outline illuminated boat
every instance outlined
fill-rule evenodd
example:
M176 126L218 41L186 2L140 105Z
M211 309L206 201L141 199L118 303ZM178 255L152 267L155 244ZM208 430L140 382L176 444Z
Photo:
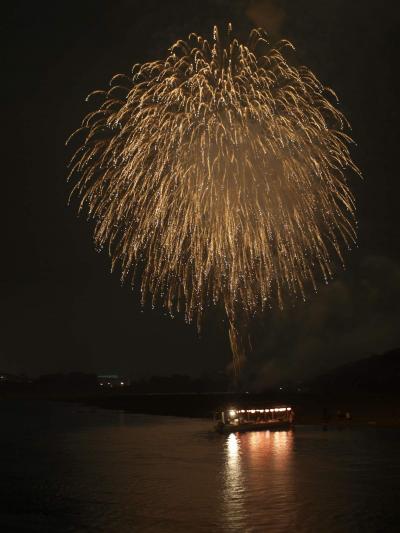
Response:
M221 433L242 432L248 431L285 430L290 429L294 423L294 410L290 407L284 406L261 409L257 408L238 409L234 408L218 411L214 416L215 426L215 430Z

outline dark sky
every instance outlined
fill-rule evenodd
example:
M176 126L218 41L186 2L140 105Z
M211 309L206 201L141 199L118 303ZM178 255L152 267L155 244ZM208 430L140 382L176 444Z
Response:
M3 126L3 176L5 229L2 245L2 326L0 370L33 374L73 370L128 373L134 377L154 374L189 373L194 375L224 370L231 360L225 329L218 313L207 319L202 338L180 318L173 320L152 309L141 310L137 294L128 287L121 287L117 273L111 276L108 256L94 252L90 225L67 204L66 163L72 152L63 144L88 110L83 98L92 90L104 87L115 72L129 72L132 64L163 56L170 43L192 31L210 33L213 23L233 22L238 35L246 35L254 20L263 25L271 21L270 30L294 41L301 62L310 66L323 82L337 90L343 110L353 124L353 135L359 146L352 152L365 177L363 183L355 178L353 186L358 200L359 248L347 256L347 272L338 271L334 281L295 309L268 315L260 322L245 373L252 382L262 385L286 378L302 377L358 357L400 346L399 147L398 63L399 1L287 0L272 9L265 0L249 10L245 2L224 0L145 2L132 0L35 2L14 0L2 16L4 107L7 120Z

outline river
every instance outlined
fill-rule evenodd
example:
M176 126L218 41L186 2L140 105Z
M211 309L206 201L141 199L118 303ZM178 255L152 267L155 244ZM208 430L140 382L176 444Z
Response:
M399 430L371 428L323 431L318 427L297 427L293 431L249 433L225 436L211 432L211 422L206 420L128 414L61 403L1 401L0 406L1 425L0 456L0 531L5 532L103 532L107 533L144 532L311 532L398 532L400 522L400 489Z

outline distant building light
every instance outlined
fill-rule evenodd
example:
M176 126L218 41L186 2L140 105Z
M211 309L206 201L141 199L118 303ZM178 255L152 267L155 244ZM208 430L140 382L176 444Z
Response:
M130 379L122 376L108 374L110 375L99 375L97 376L98 384L113 388L114 387L126 387L130 385Z

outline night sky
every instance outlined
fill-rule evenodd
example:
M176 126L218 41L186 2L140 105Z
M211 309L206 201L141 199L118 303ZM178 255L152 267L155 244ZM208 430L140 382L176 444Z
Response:
M212 25L232 21L237 35L245 37L253 24L271 24L270 31L276 36L288 37L296 44L298 61L309 66L323 82L337 90L341 108L350 120L357 144L352 153L364 176L364 181L352 178L358 205L359 233L358 249L347 255L347 271L338 270L334 281L294 309L270 313L260 322L244 374L256 387L290 378L302 378L345 362L400 346L399 135L398 75L400 4L395 0L376 1L364 0L285 0L272 7L266 0L249 9L246 2L222 0L196 1L72 0L49 3L14 0L2 16L3 54L3 107L6 117L3 133L2 183L7 192L2 209L5 219L1 263L2 301L0 371L34 374L63 371L115 372L138 377L155 374L223 372L230 363L230 353L225 326L218 312L212 313L206 322L201 340L180 316L173 321L158 310L141 310L137 292L121 286L117 272L111 275L108 255L94 251L91 225L76 215L76 205L68 207L67 161L74 149L65 147L65 141L91 107L83 101L90 91L105 87L114 73L129 72L134 63L162 57L177 38L185 38L190 31L211 35Z

